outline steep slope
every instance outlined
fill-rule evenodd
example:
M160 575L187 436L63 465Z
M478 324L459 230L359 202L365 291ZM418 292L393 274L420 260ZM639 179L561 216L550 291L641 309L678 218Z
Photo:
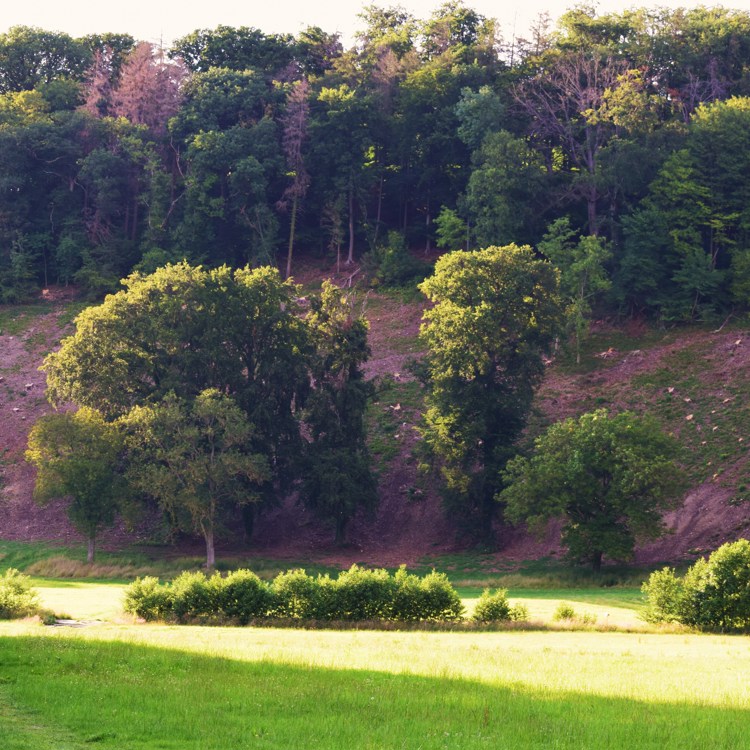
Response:
M622 331L599 324L590 342L591 351L580 369L551 362L529 429L529 439L552 421L601 407L654 413L666 429L676 433L682 446L681 460L691 487L682 506L665 517L673 534L637 550L638 563L685 560L726 540L750 534L750 510L745 502L750 484L750 338L741 330ZM258 519L250 550L256 554L303 559L322 559L343 564L355 561L393 565L460 549L465 545L443 513L435 480L418 472L418 431L421 390L405 369L408 359L418 354L417 336L423 304L371 292L360 299L371 326L372 357L366 369L378 385L378 398L370 410L371 447L380 482L381 503L376 513L353 520L345 548L334 548L332 530L319 522L291 496ZM56 300L3 314L6 325L0 337L0 450L2 477L0 515L0 538L23 540L49 539L76 542L80 539L67 522L60 502L39 509L32 500L33 473L23 460L27 434L35 419L51 410L44 397L44 376L37 369L44 356L70 328L70 302ZM553 524L544 540L532 539L521 530L498 528L499 560L523 560L559 552L559 537ZM134 539L119 527L103 538L104 546L118 546Z

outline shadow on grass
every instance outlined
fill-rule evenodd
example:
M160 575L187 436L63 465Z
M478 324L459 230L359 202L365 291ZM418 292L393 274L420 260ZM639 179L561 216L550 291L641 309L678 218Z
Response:
M357 750L365 748L608 748L649 748L690 750L746 748L749 711L681 703L655 703L587 695L583 684L580 692L565 692L508 685L495 686L451 677L427 677L363 670L343 670L264 662L249 663L129 643L19 636L0 638L0 705L12 706L16 730L11 726L9 743L21 736L18 722L37 723L87 746L133 750L151 749L314 748ZM20 739L15 746L25 748Z

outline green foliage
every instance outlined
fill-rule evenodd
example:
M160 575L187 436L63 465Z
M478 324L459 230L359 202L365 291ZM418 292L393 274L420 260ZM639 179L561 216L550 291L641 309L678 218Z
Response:
M142 618L147 621L164 620L170 618L174 604L174 595L172 589L161 585L158 578L154 576L148 576L137 579L126 588L124 600L124 611Z
M172 599L172 612L178 623L200 618L205 618L217 615L220 610L220 594L222 587L222 579L219 573L215 573L209 578L202 572L184 572L174 579L170 587L170 591Z
M643 617L650 622L669 622L674 621L703 630L735 631L750 629L750 541L742 539L735 542L723 544L706 559L702 558L692 565L681 579L675 576L674 571L668 568L654 572L643 586L643 591L647 598L647 604Z
M186 402L171 393L154 406L135 406L119 421L126 433L130 459L127 471L129 479L140 491L157 499L162 509L172 517L177 527L185 514L194 529L201 532L207 544L207 565L212 568L215 562L214 536L222 511L256 500L251 488L270 478L266 456L247 451L253 432L245 414L231 398L214 389L206 389L198 394L193 402Z
M680 620L681 602L683 595L683 587L682 582L676 575L674 569L667 567L652 573L642 587L642 591L646 598L646 606L641 615L644 620L649 623L676 622Z
M419 286L434 306L425 311L420 336L428 350L421 378L427 387L424 435L426 443L439 462L448 493L446 498L460 517L487 538L495 511L494 495L499 488L499 474L513 450L513 443L521 433L544 370L542 356L554 338L561 317L557 272L550 264L537 258L529 247L510 245L473 252L453 252L438 259L434 274Z
M321 611L320 602L322 591L321 578L316 579L309 575L302 569L298 569L279 574L272 583L273 601L273 614L278 617L296 619L317 619Z
M392 612L393 619L407 622L441 620L456 620L460 618L464 609L461 600L445 574L433 571L422 578L407 572L405 566L401 566L395 575L396 588Z
M408 250L404 235L396 231L389 231L385 243L377 245L375 249L369 253L363 261L368 270L370 277L370 282L373 286L400 287L416 283L424 279L431 269L430 264L417 258Z
M326 575L311 576L302 569L290 570L277 575L270 584L263 582L251 571L237 570L223 578L217 573L209 578L202 572L183 572L170 584L161 584L153 577L139 578L125 589L125 610L147 620L161 619L181 622L202 621L246 624L255 620L278 618L299 621L337 621L360 622L366 621L437 622L460 620L464 609L459 596L444 574L432 572L422 577L407 573L403 565L393 577L385 569L370 570L354 565L334 578Z
M563 518L563 540L572 559L591 563L597 571L604 555L618 560L631 557L636 538L656 538L665 531L660 514L677 500L679 487L678 470L673 461L677 446L675 439L664 434L653 419L625 412L610 417L604 409L554 424L535 443L535 453L531 458L517 457L508 464L504 477L507 487L497 496L506 506L506 515L514 524L524 520L532 530L541 532L550 518Z
M370 570L354 565L348 570L340 573L330 587L331 593L328 604L330 608L331 619L356 621L387 620L392 619L392 606L397 584L395 579L384 569Z
M539 250L546 255L560 271L560 290L566 305L566 326L574 341L576 356L576 363L580 365L581 343L587 336L593 304L600 295L612 286L604 265L610 260L612 253L603 239L595 236L579 237L576 244L569 220L565 217L552 223L539 246Z
M306 465L303 484L304 501L320 516L335 523L337 543L343 542L346 526L358 508L373 509L377 502L376 482L371 472L364 417L373 386L364 379L363 366L370 354L367 338L367 321L353 316L351 302L340 289L325 280L320 297L311 301L311 311L306 320L313 351L309 359L312 385L303 416L311 434L311 440L306 449Z
M76 333L64 340L60 349L45 360L49 398L56 403L72 402L99 408L109 420L126 415L135 405L147 409L139 414L155 429L160 419L182 423L185 429L203 431L221 415L223 433L229 441L227 457L263 455L273 469L273 480L282 485L300 451L299 424L294 410L310 384L305 354L308 350L306 324L298 317L294 284L282 281L276 269L267 268L231 270L227 266L209 271L183 263L164 267L148 277L134 274L125 281L126 289L108 297L103 304L84 310L76 320ZM265 473L257 458L253 482ZM271 481L261 487L265 496L271 495ZM157 405L169 396L174 402L163 408ZM192 403L203 391L202 406ZM214 388L220 395L207 396ZM244 412L244 421L235 410Z
M27 617L37 614L39 610L38 593L31 588L31 581L29 577L20 573L17 569L9 568L0 577L0 620Z
M489 588L485 588L482 593L476 604L472 619L477 622L484 623L491 622L510 621L512 619L512 609L507 598L507 590L503 589L499 589L493 592Z
M459 249L466 245L468 233L468 229L465 221L454 211L444 205L435 221L437 242L437 247L444 250L451 251Z
M566 602L561 602L553 614L553 620L557 621L568 620L573 620L576 616L576 612L572 605Z
M39 502L46 502L53 498L69 497L68 514L73 525L89 539L89 562L93 562L95 537L100 530L112 524L116 513L126 495L126 490L121 474L122 435L117 426L106 422L100 413L89 407L82 407L75 413L68 412L42 417L30 431L26 457L37 469L34 497Z
M254 573L248 570L237 570L231 572L223 579L219 594L219 610L224 617L238 621L240 625L244 625L254 619L265 616L271 607L273 599L269 585L263 581Z
M531 242L537 238L541 229L539 224L540 206L545 196L544 181L545 175L543 161L540 155L532 149L526 141L505 130L489 134L473 156L473 168L467 184L465 199L466 209L477 244L481 247L502 245L513 242Z

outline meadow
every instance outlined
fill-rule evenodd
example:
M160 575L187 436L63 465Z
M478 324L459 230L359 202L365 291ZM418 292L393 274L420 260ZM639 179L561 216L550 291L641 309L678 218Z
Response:
M82 628L45 627L29 622L0 623L0 734L3 750L78 750L92 746L122 749L226 750L237 748L599 748L747 748L750 717L750 638L673 633L578 630L508 630L500 632L402 632L202 627L134 624L120 613L123 582L36 579L44 605L81 620L99 620ZM526 603L533 619L547 621L560 601L570 602L578 612L596 615L599 626L648 629L638 621L639 592L629 587L538 589L511 589L510 601ZM469 609L480 592L477 587L458 588Z

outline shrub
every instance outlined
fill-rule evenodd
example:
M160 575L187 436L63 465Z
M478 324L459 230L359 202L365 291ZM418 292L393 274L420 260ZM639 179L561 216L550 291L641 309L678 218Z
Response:
M147 621L162 620L169 619L173 612L173 593L170 588L160 583L158 578L151 576L138 578L125 589L124 611L133 614Z
M276 575L271 587L273 596L272 609L272 614L278 617L297 619L328 619L322 616L321 603L322 597L321 590L326 584L321 584L321 578L317 579L310 576L301 568Z
M183 621L198 618L216 616L219 612L219 604L222 581L220 574L216 573L208 580L203 572L184 572L172 581L171 590L173 601L173 612L178 621Z
M432 269L430 264L413 256L407 248L404 236L397 231L390 231L387 235L386 243L378 246L365 256L365 267L371 278L371 285L376 286L397 287L412 284L422 280L430 273Z
M528 621L530 616L528 608L524 604L517 603L510 608L510 620L515 622L519 622Z
M422 578L407 572L405 566L401 566L395 575L395 591L392 610L392 619L403 621L434 621L443 620L448 621L460 619L464 610L461 600L445 574L434 571Z
M578 614L571 605L565 602L561 602L553 615L553 621L565 621L574 625L594 625L597 619L595 615L588 613Z
M461 619L464 612L464 607L458 594L444 573L439 573L434 570L422 579L421 586L423 592L422 611L421 619L430 620L444 620L448 621Z
M244 625L254 618L265 617L272 605L273 598L269 585L264 582L254 573L248 570L238 570L228 574L222 583L218 597L219 610L225 617L237 620Z
M644 618L652 622L676 621L703 630L741 630L750 628L750 541L742 539L735 542L724 544L710 555L708 559L700 559L690 568L682 579L677 578L669 568L654 572L642 588L648 599Z
M355 564L347 571L341 572L336 580L329 584L329 595L325 597L330 619L358 621L381 619L386 620L391 618L393 599L396 588L396 580L384 569L370 570L359 567Z
M750 628L750 541L742 539L732 543L724 544L709 556L708 560L698 560L687 572L682 582L684 591L679 607L681 620L684 624L704 629L734 630Z
M30 578L22 574L16 569L10 567L0 578L0 619L11 619L31 616L38 613L39 608L38 593L31 588Z
M489 588L485 589L477 602L472 618L475 622L484 623L507 621L511 620L511 607L507 598L507 590L503 589L498 589L493 593Z
M684 588L681 580L675 575L675 571L668 566L661 570L653 572L648 579L642 586L642 591L647 599L646 607L641 614L642 619L649 623L670 622L679 621L682 602L684 595Z
M577 616L573 607L569 604L565 602L561 602L556 609L553 615L553 621L574 620Z

